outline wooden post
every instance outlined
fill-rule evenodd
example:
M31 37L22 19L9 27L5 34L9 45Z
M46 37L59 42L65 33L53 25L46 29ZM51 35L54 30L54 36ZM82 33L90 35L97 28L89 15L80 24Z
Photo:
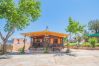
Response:
M54 44L54 40L51 36L50 41L51 42L49 43Z
M61 38L58 37L58 44L61 44Z
M31 43L30 48L32 48L33 44L33 39L34 38L30 37L30 43L31 41L30 45Z
M63 38L61 38L62 44L63 48L64 46L64 42Z

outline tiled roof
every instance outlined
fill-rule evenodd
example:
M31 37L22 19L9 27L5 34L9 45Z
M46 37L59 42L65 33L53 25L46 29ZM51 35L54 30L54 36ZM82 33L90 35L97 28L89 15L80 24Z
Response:
M22 35L32 37L32 36L36 36L49 35L61 37L68 37L68 34L58 33L60 32L54 32L46 30L42 31L34 32L22 33Z

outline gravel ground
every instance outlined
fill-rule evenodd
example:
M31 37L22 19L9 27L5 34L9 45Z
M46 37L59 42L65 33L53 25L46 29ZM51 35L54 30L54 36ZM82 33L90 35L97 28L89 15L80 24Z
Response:
M0 66L99 66L99 50L76 50L72 49L71 51L73 51L69 54L63 53L59 53L45 54L37 54L33 53L35 54L23 55L10 55L10 57L6 59L2 58L1 60L0 58Z

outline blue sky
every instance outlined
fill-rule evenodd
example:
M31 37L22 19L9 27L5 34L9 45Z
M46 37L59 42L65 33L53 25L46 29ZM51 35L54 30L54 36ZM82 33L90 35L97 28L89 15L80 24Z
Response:
M23 30L21 31L16 31L12 37L23 37L19 34L21 33L28 32L41 31L45 29L46 27L47 24L48 26L50 31L52 31L66 33L65 30L65 28L68 24L68 17L70 16L75 20L79 21L81 24L85 25L91 20L95 19L99 19L99 0L41 0L41 8L42 12L41 14L42 16L35 22L33 22ZM1 24L4 24L5 22L5 20L0 20ZM17 0L16 1L17 3Z

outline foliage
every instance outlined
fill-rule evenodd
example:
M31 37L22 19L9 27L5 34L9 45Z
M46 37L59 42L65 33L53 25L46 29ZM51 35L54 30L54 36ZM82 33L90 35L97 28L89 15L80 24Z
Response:
M77 41L80 42L82 38L81 36L77 35L76 38Z
M89 43L91 44L92 48L95 48L95 43L96 45L97 39L93 37L91 38L89 38Z
M38 19L38 18L40 15L40 2L39 2L35 0L20 0L17 6L15 5L14 0L4 0L0 2L0 15L1 19L4 18L7 20L4 30L5 28L5 31L9 31L12 30L13 27L18 30L20 30L26 27L30 22L30 20L34 20L33 21L37 19Z
M80 25L79 22L78 22L74 20L70 17L69 18L69 26L68 24L66 31L67 29L67 32L77 33L78 32L82 32L83 31L83 27L85 26Z
M83 36L82 36L86 43L87 41L88 43L89 36L88 38L89 32L85 30L83 32Z
M95 31L95 33L99 33L99 20L95 19L97 20L93 20L89 21L88 26L90 30Z
M78 25L79 23L75 21L70 17L69 18L69 25L67 27L66 31L72 33L77 33L78 27ZM75 27L75 28L74 29L74 27Z
M68 23L69 21L69 24L65 30L70 33L70 38L71 40L71 35L72 33L76 34L77 32L79 23L73 20L72 17L69 17L68 21L69 19ZM69 43L67 41L67 48L66 53L69 53L70 51L69 47Z
M63 39L64 42L67 42L68 40L67 36L66 38L65 36Z
M91 44L88 42L84 43L80 46L87 47L91 47ZM70 48L72 46L76 46L76 43L69 43ZM99 47L99 43L96 43L95 46L98 47Z
M84 47L90 47L91 46L90 43L86 42L85 43L81 45Z
M69 43L69 46L76 46L76 43Z
M64 37L63 40L65 46L66 46L68 41L67 37Z
M25 52L24 53L24 48L21 48L18 50L20 54L24 54Z
M90 45L87 41L86 43L84 43L80 46L89 47L90 47ZM69 46L76 46L77 43L69 43Z
M37 45L34 45L34 48L37 48Z
M20 1L16 4L14 0L0 0L0 19L6 19L6 23L3 30L8 33L6 34L8 35L3 36L0 30L0 38L2 39L3 43L3 50L7 48L4 47L7 45L5 45L8 39L15 31L16 30L22 30L23 29L31 23L29 22L32 22L38 19L40 16L41 9L40 8L40 2L37 0L18 0Z
M97 47L99 47L99 44L94 45Z
M48 47L45 47L44 49L44 53L48 53Z
M79 22L74 20L70 17L69 18L69 25L68 25L66 30L68 31L66 32L70 32L70 40L71 38L71 34L76 34L76 38L78 42L79 45L79 42L81 39L80 35L79 37L78 34L79 33L83 32L85 26L80 25Z
M91 47L91 44L88 42L83 43L81 46L84 47ZM69 46L72 47L72 46L76 46L77 43L69 43ZM96 43L95 46L98 47L99 47L99 43Z

